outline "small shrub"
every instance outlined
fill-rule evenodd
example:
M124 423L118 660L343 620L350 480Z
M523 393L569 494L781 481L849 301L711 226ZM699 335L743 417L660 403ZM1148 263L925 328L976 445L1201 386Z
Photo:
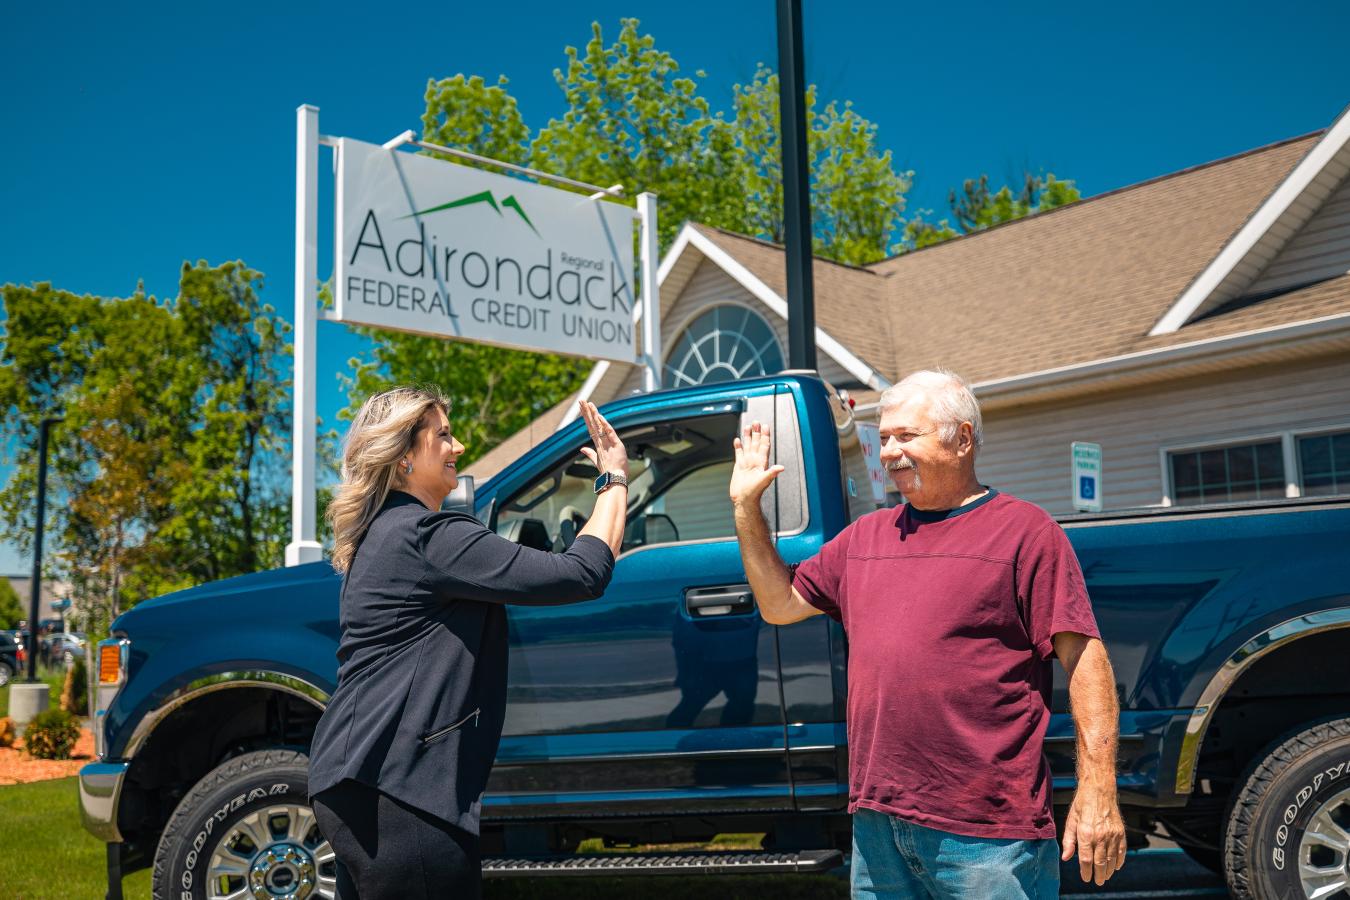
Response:
M67 670L63 689L60 700L60 708L78 717L88 716L88 684L86 664L84 658L77 658L72 666Z
M15 728L12 719L8 717L0 718L0 748L7 748L12 746L16 737Z
M80 728L72 715L64 709L48 709L38 714L29 725L25 733L25 748L30 755L36 758L56 760L69 759L76 742L80 735Z

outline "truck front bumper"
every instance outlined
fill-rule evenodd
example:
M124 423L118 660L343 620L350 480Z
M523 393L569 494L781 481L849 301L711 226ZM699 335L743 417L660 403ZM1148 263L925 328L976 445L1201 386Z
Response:
M79 773L79 787L82 822L86 830L105 843L120 843L123 839L117 827L117 814L124 780L130 763L92 762L82 767Z

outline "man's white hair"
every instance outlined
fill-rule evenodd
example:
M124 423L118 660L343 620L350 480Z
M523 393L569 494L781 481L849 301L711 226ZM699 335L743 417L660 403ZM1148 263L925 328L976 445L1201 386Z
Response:
M908 395L916 391L924 393L929 401L929 413L939 428L942 441L954 440L961 422L972 423L974 445L978 450L983 444L982 418L979 404L966 380L954 372L943 368L916 371L884 391L879 398L879 412L899 406Z

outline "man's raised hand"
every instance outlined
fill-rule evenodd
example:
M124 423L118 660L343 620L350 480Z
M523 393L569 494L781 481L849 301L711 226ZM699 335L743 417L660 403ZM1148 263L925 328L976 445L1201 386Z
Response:
M743 436L734 439L735 458L729 490L731 502L736 505L757 504L766 489L786 468L781 465L769 465L770 452L772 443L769 427L756 421L744 430Z

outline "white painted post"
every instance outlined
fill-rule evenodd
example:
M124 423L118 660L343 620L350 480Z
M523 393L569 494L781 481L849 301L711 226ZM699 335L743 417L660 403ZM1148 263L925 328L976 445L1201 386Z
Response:
M292 538L285 551L285 565L290 566L322 560L322 547L316 540L316 397L317 267L318 107L302 104L297 110L296 179L295 286L293 429Z
M644 390L649 392L661 389L661 344L658 273L657 198L655 194L644 192L637 196L637 208L641 222L640 257L642 288L642 361L645 366L644 381Z

